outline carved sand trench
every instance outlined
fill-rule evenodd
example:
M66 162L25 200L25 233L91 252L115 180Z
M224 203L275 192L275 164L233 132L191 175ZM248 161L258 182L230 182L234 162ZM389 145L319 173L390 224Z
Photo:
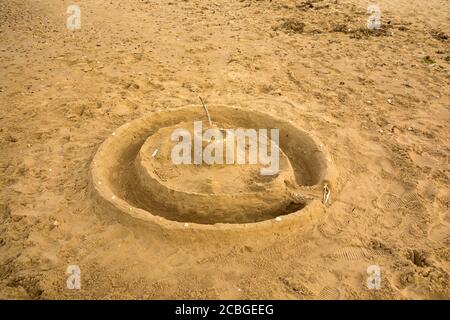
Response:
M134 225L149 224L163 230L183 229L212 230L248 229L270 225L292 218L306 215L313 203L320 204L324 182L331 184L334 177L330 159L316 139L290 123L261 112L233 107L216 105L208 107L214 124L222 130L238 128L251 129L279 129L279 174L267 176L260 175L261 164L218 164L202 165L173 163L170 152L176 142L171 141L171 133L178 128L189 128L196 120L208 124L204 109L200 106L190 106L172 110L153 113L126 124L116 130L99 148L91 164L91 185L97 209L122 221L130 222Z

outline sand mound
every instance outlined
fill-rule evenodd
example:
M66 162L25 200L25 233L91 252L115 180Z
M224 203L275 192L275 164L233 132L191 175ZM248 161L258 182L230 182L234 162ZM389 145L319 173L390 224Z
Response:
M260 175L261 164L248 164L174 165L170 155L175 142L170 140L170 133L177 129L191 126L194 121L206 121L206 116L201 106L192 106L170 111L158 112L138 119L119 128L102 144L93 160L91 167L91 184L93 188L93 196L102 202L96 209L110 211L113 207L118 216L126 219L131 218L144 223L156 224L170 229L186 227L186 223L191 223L191 229L201 224L211 225L218 230L222 228L229 229L232 225L260 222L293 213L301 215L304 207L314 200L320 201L324 182L330 183L328 175L331 162L311 136L289 123L264 113L223 106L212 106L209 111L213 116L215 125L225 128L280 128L279 146L280 156L278 173L271 175Z

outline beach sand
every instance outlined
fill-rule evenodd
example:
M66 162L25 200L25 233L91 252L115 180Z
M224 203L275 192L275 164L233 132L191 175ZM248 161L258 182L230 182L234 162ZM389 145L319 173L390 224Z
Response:
M0 299L417 299L450 299L450 222L449 161L450 3L445 0L377 0L381 13L381 30L367 30L367 1L353 0L292 1L288 0L218 0L76 1L81 9L81 29L70 31L66 27L68 1L1 0L0 4L0 144ZM227 243L181 241L175 244L164 237L142 234L105 214L101 215L89 189L90 164L99 146L116 128L155 111L174 111L186 105L198 104L200 95L208 105L225 105L263 112L286 120L320 140L329 153L337 174L328 205L315 212L315 220L285 234L274 229L272 238L253 233L247 243ZM81 269L81 290L68 290L66 269L73 264ZM380 268L381 286L377 291L367 288L368 268L374 264Z

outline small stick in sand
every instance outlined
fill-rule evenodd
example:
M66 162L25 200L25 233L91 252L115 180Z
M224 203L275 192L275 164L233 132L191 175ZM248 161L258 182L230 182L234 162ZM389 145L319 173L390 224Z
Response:
M209 112L202 98L202 97L199 96L199 98L206 112L206 113L210 127L212 127L212 123Z
M329 200L330 194L331 193L329 188L327 184L325 184L323 188L323 201L322 201L324 205L327 205Z

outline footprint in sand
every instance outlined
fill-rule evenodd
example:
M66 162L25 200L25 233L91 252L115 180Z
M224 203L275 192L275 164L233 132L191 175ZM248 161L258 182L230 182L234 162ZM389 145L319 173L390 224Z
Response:
M349 261L361 260L365 258L369 255L366 249L359 247L344 247L339 249L334 253L332 255L333 257Z
M340 291L336 288L332 288L327 286L322 289L317 298L320 300L338 300L340 297Z
M405 216L405 212L408 210L419 210L423 207L417 194L412 192L411 193L407 193L402 196L387 192L379 197L376 201L375 205L385 213L378 217L382 226L390 230L397 228L403 223Z
M439 223L431 227L430 231L428 233L429 238L432 240L442 243L446 244L450 244L450 225L449 225L445 223Z
M343 229L335 225L328 222L321 223L323 224L318 225L318 229L321 234L325 237L331 239L335 238L340 235L343 231Z
M393 210L399 210L399 209L404 207L404 203L402 199L399 197L391 193L384 193L384 194L380 196L377 200L377 205L382 209L390 211Z

